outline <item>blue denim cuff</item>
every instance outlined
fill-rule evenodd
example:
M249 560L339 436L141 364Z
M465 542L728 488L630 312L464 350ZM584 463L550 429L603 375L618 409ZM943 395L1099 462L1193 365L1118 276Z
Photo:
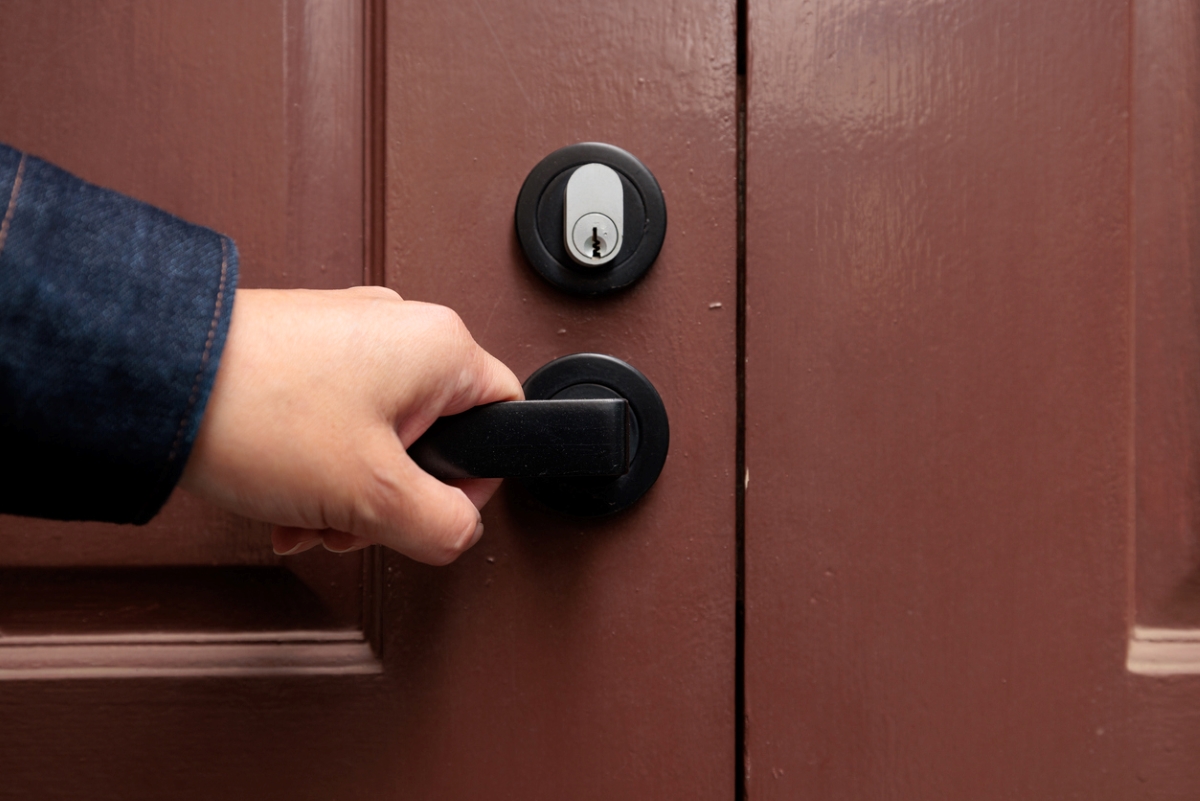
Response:
M237 275L237 253L232 240L123 195L89 184L43 161L0 144L0 352L0 449L8 468L0 482L0 512L68 520L84 519L143 524L157 513L177 483L193 445L217 371L232 312Z

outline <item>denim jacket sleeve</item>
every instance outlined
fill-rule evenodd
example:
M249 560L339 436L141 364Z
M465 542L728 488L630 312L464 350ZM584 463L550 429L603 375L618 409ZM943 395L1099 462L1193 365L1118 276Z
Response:
M0 480L0 512L39 517L145 523L157 513L179 479L195 438L216 373L231 317L237 274L237 254L232 240L117 193L90 184L32 156L0 145L0 420L0 451L6 467Z

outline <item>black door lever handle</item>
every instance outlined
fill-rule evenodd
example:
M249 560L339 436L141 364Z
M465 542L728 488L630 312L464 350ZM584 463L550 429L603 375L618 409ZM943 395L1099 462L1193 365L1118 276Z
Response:
M629 466L629 404L625 399L606 398L573 400L537 400L502 402L474 408L460 414L438 419L407 451L422 469L440 479L521 477L536 478L613 477L625 474Z
M529 493L553 509L573 515L596 516L616 513L636 503L655 483L666 461L669 442L667 413L660 395L644 374L622 360L604 354L580 353L561 357L536 370L523 384L526 401L499 402L437 420L407 451L417 464L439 479L517 477Z

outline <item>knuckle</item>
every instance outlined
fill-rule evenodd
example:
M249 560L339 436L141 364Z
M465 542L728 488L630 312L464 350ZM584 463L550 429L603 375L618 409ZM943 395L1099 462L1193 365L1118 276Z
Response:
M470 358L477 347L474 340L461 317L454 310L444 306L434 306L428 312L430 318L428 323L431 336L448 364L457 364Z
M467 329L465 324L458 313L449 307L437 305L434 308L434 324L439 332L452 338L460 337L467 334Z

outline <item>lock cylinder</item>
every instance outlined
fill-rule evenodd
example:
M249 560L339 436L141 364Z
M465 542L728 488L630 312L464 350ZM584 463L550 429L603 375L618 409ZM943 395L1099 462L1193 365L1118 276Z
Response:
M576 169L567 182L564 206L564 237L570 257L577 263L586 267L598 267L613 261L620 249L624 219L624 191L620 176L609 166L591 162Z

